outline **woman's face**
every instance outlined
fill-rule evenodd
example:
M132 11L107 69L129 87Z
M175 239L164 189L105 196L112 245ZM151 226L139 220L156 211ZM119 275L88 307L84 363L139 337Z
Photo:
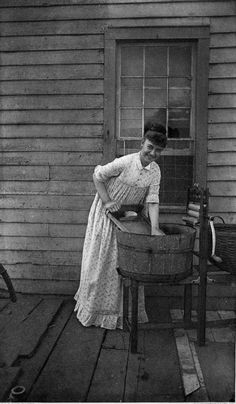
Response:
M146 140L142 141L141 146L140 157L142 165L145 166L149 165L152 161L157 161L160 155L163 150L161 147L154 144L150 141L148 139L144 139Z

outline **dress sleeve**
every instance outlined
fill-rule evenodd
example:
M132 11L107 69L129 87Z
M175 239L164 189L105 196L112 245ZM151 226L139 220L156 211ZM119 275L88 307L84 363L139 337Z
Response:
M97 180L102 182L106 182L109 178L118 176L124 169L127 165L128 161L128 156L124 156L124 157L117 158L111 162L103 166L99 165L95 167L94 174Z
M159 192L160 186L161 174L159 166L158 165L153 174L152 180L149 186L148 192L146 196L146 203L159 203Z

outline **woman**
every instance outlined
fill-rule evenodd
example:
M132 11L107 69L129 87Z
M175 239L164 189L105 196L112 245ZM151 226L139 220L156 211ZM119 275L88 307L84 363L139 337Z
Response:
M117 248L116 233L114 225L106 215L107 211L113 212L118 210L122 204L141 204L145 202L148 206L148 211L151 223L151 235L162 235L163 233L159 228L159 188L161 175L159 167L156 162L161 152L165 148L167 141L165 128L161 125L150 122L145 127L141 148L140 152L127 155L116 159L112 162L95 168L93 179L97 193L89 213L87 229L84 244L82 260L80 286L75 296L76 304L75 309L79 321L85 326L98 326L108 329L122 328L122 302L121 281L116 269L118 252ZM145 309L143 287L139 302L139 323L148 321Z

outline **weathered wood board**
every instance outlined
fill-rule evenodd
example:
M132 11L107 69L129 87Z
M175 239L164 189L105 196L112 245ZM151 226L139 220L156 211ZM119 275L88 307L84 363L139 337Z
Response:
M197 353L204 377L205 382L207 390L209 395L210 401L218 401L227 402L231 401L234 397L235 381L235 359L234 344L214 342L209 343L204 347L198 347L196 344L196 349Z
M100 328L85 328L80 325L74 314L70 319L65 328L63 334L52 353L30 394L27 400L36 402L47 401L81 402L86 400L87 395L100 350L105 331Z
M31 358L22 358L18 361L21 367L21 373L18 379L18 383L24 386L26 390L26 398L30 392L40 373L44 367L46 362L50 356L58 341L72 313L74 308L74 304L72 300L66 300L61 307L59 312L54 321L49 327L40 344L37 350ZM37 324L36 327L37 330Z
M1 338L0 356L2 362L9 366L13 365L18 356L31 356L36 348L50 323L52 322L53 318L61 306L63 299L52 299L48 300L42 300L29 314L25 321L18 323L17 329L8 326ZM35 326L37 323L37 329Z
M14 385L15 381L16 381L21 370L20 367L3 367L5 368L0 367L0 384L1 388L0 393L0 400L3 401L7 401L9 396L10 389L15 386Z

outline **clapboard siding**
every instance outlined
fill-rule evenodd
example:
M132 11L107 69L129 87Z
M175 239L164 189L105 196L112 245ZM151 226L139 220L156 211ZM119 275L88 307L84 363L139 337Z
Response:
M38 181L34 182L30 181L8 181L4 180L1 187L1 194L22 194L33 195L31 194L40 195L94 195L94 186L91 181L79 181L81 180L73 181Z
M225 77L224 79L213 79L209 80L209 90L210 94L215 93L236 93L236 78Z
M220 77L218 78L231 77L236 77L236 63L226 63L228 64L223 63L221 64L214 64L210 66L210 78L215 78Z
M1 95L19 95L23 94L27 95L29 94L33 95L38 94L38 95L45 94L96 94L103 93L103 79L99 79L95 80L91 79L87 80L63 80L65 79L57 80L50 80L46 80L32 81L34 80L24 81L25 80L19 81L6 81L1 83Z
M11 264L30 263L34 265L38 265L40 270L41 265L61 265L65 266L70 265L74 265L78 267L81 261L81 251L78 251L77 246L75 251L50 251L44 250L46 251L40 250L33 251L21 250L8 250L4 249L1 253L1 263L5 265L6 264Z
M8 152L0 153L1 164L4 165L34 165L38 166L39 165L45 166L61 165L66 166L70 165L77 166L81 165L84 166L93 166L101 163L102 153L94 152L77 152L71 151L69 152L16 152Z
M31 124L23 125L25 124L17 125L11 125L3 126L1 129L2 138L69 138L76 137L80 136L84 138L87 137L101 137L103 133L103 123L99 124L76 124L59 125L55 124L51 125L45 124L40 125L38 124L29 125Z
M44 251L44 250L51 251L81 251L83 244L83 238L79 238L45 237L17 237L13 236L11 237L5 236L4 238L0 238L0 249L9 250L20 250L29 251L33 250Z
M89 205L83 210L75 210L71 209L69 210L64 210L60 209L59 211L55 209L54 210L48 209L25 209L25 206L21 209L17 207L16 209L7 209L9 208L0 209L0 219L2 223L38 223L61 224L71 224L80 223L85 224L87 221Z
M164 2L159 4L155 2L150 2L147 7L146 2L126 4L98 4L100 3L87 5L86 2L82 5L58 6L37 7L37 6L7 8L1 8L0 21L28 21L51 20L66 20L93 19L132 18L142 18L143 16L150 17L156 15L159 17L168 17L170 14L176 17L209 16L224 16L231 15L234 8L233 1L227 1L187 2Z
M71 280L76 280L78 283L79 277L79 271L77 266L69 265L41 265L39 268L39 265L35 265L28 263L22 263L24 264L6 265L5 267L11 277L15 279L32 279L32 276L36 280L66 280L70 279Z
M222 36L222 33L218 34L219 33L215 33L211 35L210 44L211 47L214 48L228 48L235 47L236 43L236 33L234 32L232 33L224 33Z
M232 48L212 48L210 52L210 62L213 63L231 63L236 62L236 49L231 47Z
M0 180L8 181L12 182L16 181L20 182L33 181L41 182L48 186L47 182L44 181L50 179L50 183L54 181L64 180L68 180L76 182L81 181L91 181L91 177L93 172L93 168L85 166L52 166L48 167L42 166L0 166ZM36 187L38 185L35 183ZM76 186L76 184L73 185Z
M61 290L72 293L78 285L83 241L89 210L95 191L91 178L95 166L101 162L103 153L104 55L104 32L110 27L159 27L161 32L162 27L210 27L210 50L208 116L209 128L208 157L208 183L211 195L211 210L224 216L225 220L236 222L235 196L236 160L235 136L236 130L235 110L236 102L236 69L235 6L233 1L167 0L119 0L0 0L0 110L1 150L0 176L2 197L0 201L0 258L12 277L26 284L32 290L43 288L47 291ZM61 289L57 284L60 279L62 283Z
M18 195L17 199L14 195L10 195L8 194L0 199L0 209L17 209L21 208L30 209L39 209L74 210L84 210L90 206L93 198L94 197L85 195L81 196L42 195L41 194L36 196L28 195Z
M49 124L59 124L90 123L95 123L95 124L103 122L103 110L94 110L90 109L84 110L38 110L37 111L33 110L29 112L27 111L0 111L0 125L5 124L38 124L36 123L42 124L46 122Z
M209 104L209 108L227 108L236 107L236 94L219 94L215 95L209 95L208 102L209 100L208 106Z
M212 181L219 181L220 178L223 178L224 181L229 181L230 185L232 185L232 181L236 181L234 180L236 177L236 163L235 166L217 166L209 167L208 170L208 178L209 182Z
M221 181L214 181L216 182L211 182L209 185L209 190L212 197L217 196L227 195L228 196L233 196L233 198L236 194L236 182L234 181L223 182Z
M98 34L94 35L80 35L72 36L68 35L64 36L59 35L51 36L34 36L8 37L4 37L1 39L0 50L4 52L14 51L18 51L22 50L22 45L24 46L24 50L27 51L32 50L30 51L38 50L44 51L53 50L86 49L98 49L103 47L103 36Z
M91 95L83 94L78 95L50 95L24 96L4 96L0 97L0 110L25 110L52 109L56 110L67 109L76 109L74 110L83 109L90 109L103 108L103 96L95 94Z
M232 151L232 150L236 152L236 138L230 139L225 139L222 135L222 139L213 139L209 140L208 145L208 150L211 152L226 151L224 152Z
M235 109L233 108L221 108L217 109L209 109L209 123L219 123L236 122L236 120Z
M214 124L209 124L209 131L208 133L209 139L216 138L234 138L234 136L236 132L236 123L212 123Z
M59 79L57 80L66 79L77 79L82 78L86 79L95 78L103 78L103 66L99 64L87 64L81 65L75 64L77 65L62 65L64 66L52 65L16 66L5 66L0 68L0 73L2 80L10 81L11 80L36 80Z
M102 50L93 49L89 50L85 49L85 50L44 51L34 51L34 53L31 51L26 51L22 52L16 51L12 51L2 52L1 59L1 66L12 66L28 65L26 66L35 65L65 65L70 64L74 65L83 63L88 64L96 64L103 63L104 59Z
M4 236L13 236L24 237L28 236L39 237L48 237L49 235L49 225L45 223L44 224L40 223L33 224L27 223L15 224L17 223L0 223L0 233L1 237Z
M127 4L135 2L132 0L77 0L49 0L46 4L45 0L34 0L34 5L39 7L40 6L45 6L45 4L52 6L60 6L62 5L67 6L79 4L81 5L85 5L89 4L96 5L106 4L106 5L123 3ZM31 0L2 0L0 8L12 6L23 7L28 7L32 6ZM169 3L169 0L134 0L138 3ZM181 2L182 3L188 3L195 2L199 3L207 1L205 0L175 0L175 3ZM216 2L220 2L223 0L213 0Z
M222 166L235 166L236 164L236 151L231 151L233 152L219 152L209 153L208 162L209 162L209 166L213 166L217 167ZM235 178L232 178L232 180L235 180Z
M100 137L91 139L87 138L77 138L73 138L61 139L46 138L28 139L3 139L1 142L1 147L2 151L24 151L26 150L30 152L45 151L45 152L56 151L58 152L63 151L71 151L75 152L80 151L102 151L102 140Z

